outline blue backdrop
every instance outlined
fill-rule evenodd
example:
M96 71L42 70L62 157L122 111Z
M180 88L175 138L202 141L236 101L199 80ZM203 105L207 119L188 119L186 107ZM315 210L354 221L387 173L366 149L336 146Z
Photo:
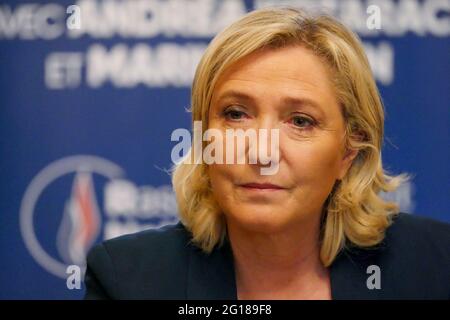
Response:
M366 1L241 1L237 0L107 1L8 1L0 6L0 298L76 299L82 297L84 289L68 289L66 265L82 265L86 252L94 243L122 234L176 222L176 206L167 170L172 165L170 156L173 145L169 135L177 128L190 128L190 114L185 111L190 102L190 86L196 65L207 44L216 33L251 9L281 2L296 6L317 7L326 3L328 11L353 28L362 38L386 107L386 138L383 154L384 165L393 173L408 172L415 178L394 194L384 195L399 202L402 210L450 222L449 192L450 188L449 150L450 0ZM370 29L366 23L372 12L366 10L373 3L380 9L381 29Z

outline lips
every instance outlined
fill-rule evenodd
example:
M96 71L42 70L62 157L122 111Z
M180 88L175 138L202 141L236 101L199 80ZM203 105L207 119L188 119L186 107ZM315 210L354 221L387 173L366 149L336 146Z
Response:
M245 188L252 189L259 189L263 190L268 189L276 189L280 190L281 189L286 189L282 187L274 184L266 183L249 183L247 184L243 184L240 186Z

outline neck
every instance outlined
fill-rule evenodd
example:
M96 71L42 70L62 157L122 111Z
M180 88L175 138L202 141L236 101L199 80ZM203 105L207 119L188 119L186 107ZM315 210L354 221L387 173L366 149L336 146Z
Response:
M293 292L312 292L315 284L327 282L328 277L328 271L322 264L320 260L319 230L320 224L320 218L313 221L303 221L297 225L292 225L276 232L270 233L255 232L251 230L244 229L232 223L227 223L230 242L232 248L234 259L238 292L242 297L255 296L262 298L272 297L276 295L287 297Z

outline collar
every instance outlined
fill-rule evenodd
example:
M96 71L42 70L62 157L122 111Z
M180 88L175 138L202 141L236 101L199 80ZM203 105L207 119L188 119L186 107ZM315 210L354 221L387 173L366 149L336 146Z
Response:
M231 247L227 237L222 246L213 250L209 255L204 254L199 248L192 246L192 250L190 250L187 275L186 292L186 298L189 299L237 300L237 293L233 257ZM367 272L367 266L377 263L378 252L383 249L383 245L378 247L367 249L361 249L353 247L347 247L340 252L331 266L329 267L330 271L331 291L333 300L354 299L380 299L380 290L370 290L367 286L367 279L371 276Z

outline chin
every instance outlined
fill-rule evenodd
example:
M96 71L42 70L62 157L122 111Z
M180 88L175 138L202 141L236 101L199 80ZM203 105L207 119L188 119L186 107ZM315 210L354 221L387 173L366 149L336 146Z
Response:
M236 213L230 213L226 215L227 220L232 223L241 228L253 232L268 233L277 233L290 224L289 215L280 209L269 206L244 205L232 210Z

